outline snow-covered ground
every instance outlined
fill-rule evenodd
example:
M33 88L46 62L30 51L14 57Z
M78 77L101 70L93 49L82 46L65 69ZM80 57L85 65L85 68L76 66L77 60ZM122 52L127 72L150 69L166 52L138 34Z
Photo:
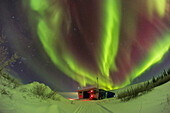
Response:
M31 93L21 92L21 88L16 89L12 90L9 90L8 95L0 95L0 113L170 113L170 82L168 82L156 88L155 88L151 91L143 95L131 100L127 102L121 102L121 101L114 98L112 99L96 100L98 101L92 100L94 101L83 101L79 100L71 101L67 99L64 99L62 96L58 95L60 99L57 101L55 101L48 99L45 100L38 97L32 95Z

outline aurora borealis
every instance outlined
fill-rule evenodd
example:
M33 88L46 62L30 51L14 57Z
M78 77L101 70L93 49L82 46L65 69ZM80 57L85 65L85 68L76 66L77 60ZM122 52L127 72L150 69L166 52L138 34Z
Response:
M35 53L37 54L35 58L27 58L30 60L24 61L24 64L31 68L30 70L35 71L38 77L45 80L50 84L61 85L63 80L76 82L80 87L84 87L88 85L95 85L97 76L99 79L99 87L107 89L114 89L123 87L130 84L134 80L150 69L153 66L163 62L165 56L169 53L170 43L170 0L139 0L141 1L131 0L126 1L124 0L36 0L22 1L22 0L15 3L21 7L15 7L17 14L20 19L15 23L10 23L6 22L6 34L11 34L12 30L16 39L12 38L8 38L11 45L23 58L27 57L31 53ZM24 47L26 42L33 43L33 48L31 51L27 51ZM27 35L23 34L21 25L24 29L24 30L28 32ZM28 37L30 38L20 39L16 37ZM10 10L9 13L4 15L7 17L10 15ZM45 65L44 61L48 61L49 64ZM165 64L170 66L170 61ZM7 28L12 25L11 30ZM7 35L8 37L12 37L12 35ZM19 30L17 26L21 26ZM60 73L55 74L56 71ZM32 51L36 49L38 51ZM49 74L53 72L53 75ZM53 81L53 83L49 82Z

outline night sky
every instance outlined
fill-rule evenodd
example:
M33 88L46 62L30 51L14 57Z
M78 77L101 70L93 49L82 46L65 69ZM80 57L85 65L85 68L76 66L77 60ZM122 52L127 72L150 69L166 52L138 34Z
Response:
M138 1L134 0L0 0L0 34L4 33L7 37L5 45L9 48L10 54L16 52L20 57L11 69L11 74L16 77L22 80L24 84L30 83L36 81L44 83L54 89L61 91L76 91L78 87L92 86L96 84L96 78L98 77L100 87L106 89L114 89L123 87L127 85L144 81L160 74L165 69L170 68L170 0L142 0Z

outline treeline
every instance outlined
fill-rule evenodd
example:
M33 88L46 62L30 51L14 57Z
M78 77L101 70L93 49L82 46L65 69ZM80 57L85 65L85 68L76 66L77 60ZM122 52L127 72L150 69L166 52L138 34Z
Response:
M132 87L127 89L128 90L123 91L119 93L118 92L117 98L120 99L122 100L120 101L127 101L131 99L144 94L144 93L148 93L147 92L152 90L153 88L163 84L169 81L170 79L170 69L166 71L165 69L162 74L160 76L154 77L150 80L143 83L144 84L139 84L139 85L133 88Z

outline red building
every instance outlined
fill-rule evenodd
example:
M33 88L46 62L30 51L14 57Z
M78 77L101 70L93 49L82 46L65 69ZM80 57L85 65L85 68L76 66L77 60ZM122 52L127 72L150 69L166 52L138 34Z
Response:
M109 98L115 97L115 93L108 91L102 90L104 89L99 89L95 87L93 88L89 88L76 91L78 92L78 95L79 99L85 99L96 100L100 99Z

